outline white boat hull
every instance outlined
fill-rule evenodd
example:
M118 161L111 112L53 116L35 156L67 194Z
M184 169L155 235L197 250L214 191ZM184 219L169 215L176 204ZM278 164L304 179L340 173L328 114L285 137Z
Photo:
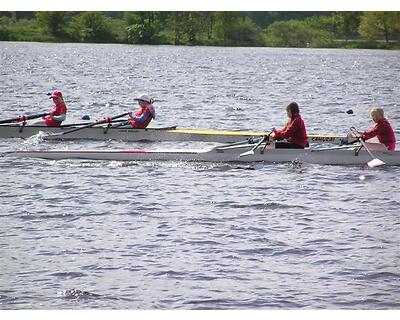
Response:
M98 126L79 130L52 138L68 140L86 139L91 140L117 140L134 142L141 141L195 141L210 142L231 143L245 140L254 137L259 137L265 135L265 132L238 131L218 130L184 129L168 128L148 128L144 129L124 128L110 128ZM47 134L59 134L75 128L70 126L64 127L22 126L16 125L0 125L0 138L28 138L43 132ZM346 143L347 137L333 136L309 135L309 142L326 143Z
M327 150L321 151L309 149L267 149L262 153L257 149L253 155L239 156L245 152L251 150L251 147L242 148L222 149L219 147L209 150L144 150L138 149L116 150L50 150L22 151L16 152L12 155L19 157L38 158L57 160L66 159L112 160L117 161L187 161L210 162L264 162L277 163L298 161L304 163L331 165L364 165L372 160L370 155L364 149L357 152L354 150ZM400 151L378 151L373 154L388 165L395 166L400 165Z

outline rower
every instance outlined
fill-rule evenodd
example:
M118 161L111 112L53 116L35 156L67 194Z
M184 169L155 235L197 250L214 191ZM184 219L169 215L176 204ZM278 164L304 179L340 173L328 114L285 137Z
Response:
M396 142L394 131L386 117L385 118L383 109L378 107L373 107L370 112L371 119L375 122L375 125L371 130L365 131L360 135L363 140L368 140L376 136L381 144L382 143L388 150L393 151L395 150Z
M66 118L67 111L67 107L64 101L63 96L61 91L58 90L54 90L50 95L49 99L53 99L54 106L52 108L49 114L41 118L45 121L42 121L34 123L34 125L45 125L48 127L57 127L61 125L61 124Z
M146 94L141 94L137 97L133 99L138 102L139 107L140 105L140 109L133 114L130 111L128 115L129 116L128 121L114 126L112 127L129 127L143 129L148 126L152 119L155 119L156 115L154 106L152 104L155 100Z
M295 102L291 102L286 108L288 119L286 126L280 130L273 128L273 133L269 136L274 140L282 140L286 138L287 142L275 142L275 148L284 148L299 149L303 149L308 145L306 128L303 119L301 118L298 104Z

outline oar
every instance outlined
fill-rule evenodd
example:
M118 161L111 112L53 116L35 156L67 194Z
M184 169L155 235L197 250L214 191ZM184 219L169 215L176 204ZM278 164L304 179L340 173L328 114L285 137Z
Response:
M344 145L336 146L331 147L323 148L310 149L311 152L325 151L341 149L349 149L351 148L360 147L360 145L355 145L355 143L359 142L358 138L354 137L348 137L354 139L353 141L349 142Z
M125 120L123 121L122 121L118 124L114 126L114 128L118 128L122 126L125 126L129 124L129 121Z
M375 167L385 165L386 163L379 159L375 157L369 149L366 144L360 136L358 136L358 132L355 127L351 127L350 129L355 136L357 137L359 141L365 149L372 159L372 160L367 163L370 168Z
M312 149L309 150L312 152L327 151L331 150L335 150L346 149L354 148L358 145L350 144L352 145L348 144L350 145L338 146L330 147L326 148Z
M273 130L271 132L261 138L261 140L250 150L246 152L240 154L239 157L247 156L252 155L254 155L254 151L265 141L268 139L269 141L269 136L272 134Z
M218 150L233 149L237 148L241 148L245 146L247 147L250 145L256 144L255 143L253 139L255 138L251 137L245 140L239 141L237 142L224 145L221 146L216 148ZM259 137L255 139L257 142L259 138L261 139L263 139Z
M47 115L50 113L40 113L42 114L38 114L27 116L20 116L15 118L4 120L0 120L0 124L16 122L24 121L39 118Z
M93 123L91 122L83 122L81 123L75 123L63 124L58 127L60 128L77 127L88 125ZM111 123L115 123L127 121L125 120L113 120L109 122Z
M67 134L81 130L87 128L93 127L93 126L101 124L110 122L115 119L123 117L129 114L128 113L127 111L126 113L120 114L120 115L105 119L97 121L93 123L90 123L90 124L69 130L60 133L47 136L43 137L45 140L48 139L58 139L63 136Z
M243 148L248 148L249 146L255 144L253 143L247 143L245 144L240 144L230 145L218 147L216 149L217 151L220 150L238 149Z

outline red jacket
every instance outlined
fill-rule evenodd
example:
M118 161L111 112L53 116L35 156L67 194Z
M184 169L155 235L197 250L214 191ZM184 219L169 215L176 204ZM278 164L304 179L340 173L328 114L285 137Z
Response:
M144 108L142 108L136 112L132 118L128 119L133 128L146 128L153 118L155 118L155 110L153 106L149 105Z
M280 139L285 139L289 142L299 145L303 147L307 146L308 143L306 130L304 122L299 113L298 115L293 116L291 120L288 123L283 129L279 130L274 129L275 138Z
M64 102L61 102L54 106L53 107L51 111L52 115L47 115L44 119L46 126L51 127L61 126L62 121L58 121L53 119L52 116L59 116L67 113L67 108Z
M376 136L380 142L386 146L388 150L395 150L396 141L394 132L390 124L386 118L382 118L384 119L379 120L371 130L367 131L366 130L363 134L364 139L367 140L372 138Z

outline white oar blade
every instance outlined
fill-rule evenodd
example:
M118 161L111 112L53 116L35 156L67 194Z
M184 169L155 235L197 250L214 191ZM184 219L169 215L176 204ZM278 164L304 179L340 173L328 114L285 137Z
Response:
M368 166L371 167L371 168L380 166L385 165L385 164L386 163L381 160L376 158L368 162Z
M250 156L250 155L254 155L254 151L252 150L245 152L240 154L239 157Z

